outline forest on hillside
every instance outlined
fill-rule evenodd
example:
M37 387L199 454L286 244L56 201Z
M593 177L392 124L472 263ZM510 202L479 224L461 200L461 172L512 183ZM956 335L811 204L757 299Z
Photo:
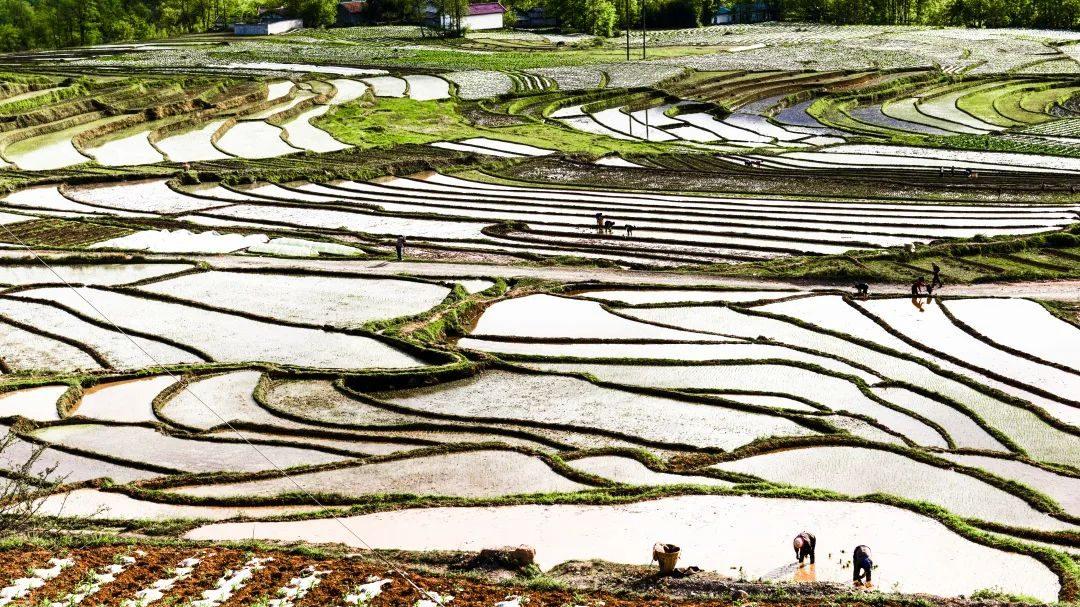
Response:
M282 3L274 0L0 0L0 52L136 41L222 29L233 23L253 18L260 7L273 7ZM1022 27L1068 29L1080 27L1080 0L829 0L769 0L773 13L784 20L835 24L924 25L979 27ZM629 20L635 28L640 25L641 1L645 2L646 23L653 28L692 27L708 23L710 14L721 5L731 5L731 0L508 0L503 3L518 9L542 4L551 15L558 17L564 29L611 36L627 21L625 13L629 8ZM284 4L310 26L330 26L334 24L337 0L287 0ZM370 0L368 13L373 19L392 22L407 21L419 12L420 0ZM437 0L436 4L462 4L467 0Z

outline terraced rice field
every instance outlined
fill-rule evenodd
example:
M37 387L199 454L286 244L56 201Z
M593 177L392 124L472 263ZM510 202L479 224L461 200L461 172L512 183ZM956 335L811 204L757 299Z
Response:
M410 178L370 182L288 183L235 190L204 191L213 198L196 197L157 181L100 188L77 188L64 193L76 202L91 205L95 212L193 212L187 218L202 225L236 229L273 225L296 229L346 229L379 238L402 234L434 247L455 246L510 254L565 255L614 260L621 263L650 266L737 262L804 253L832 254L979 235L1032 234L1068 225L1075 206L965 205L870 203L854 204L837 200L822 200L809 204L795 200L706 196L675 196L636 191L617 192L529 187L526 183L498 185L437 174L422 174ZM115 248L208 252L192 243L171 245L171 249L149 244L157 239L148 234L97 245ZM222 241L219 252L236 251L257 244L236 237L235 242ZM610 233L596 228L595 213L614 223ZM517 222L509 230L493 229L501 222ZM817 154L830 159L849 156L838 152Z
M34 489L35 533L65 538L66 552L16 548L0 564L0 604L304 607L308 605L718 607L667 596L631 604L626 586L593 601L559 580L592 558L618 564L605 579L642 580L654 541L679 544L681 565L707 570L681 581L725 603L737 580L770 582L748 601L773 606L776 588L796 604L851 601L851 548L869 544L875 553L874 590L1075 602L1080 584L1073 560L1080 521L1079 231L1080 103L1069 32L773 25L649 31L649 61L624 61L613 42L592 37L500 32L430 39L405 26L305 30L269 40L207 35L174 41L10 55L0 93L0 473ZM435 595L421 595L368 551L468 551L520 543L536 547L536 565L498 587L452 573L470 569L469 556L384 554L425 563L413 577ZM230 540L330 543L360 551L358 559L323 556L311 550L227 549ZM807 529L820 541L815 565L794 563L790 539ZM931 293L908 288L936 266L946 282ZM860 600L894 606L914 599L871 594ZM74 548L85 533L101 546Z

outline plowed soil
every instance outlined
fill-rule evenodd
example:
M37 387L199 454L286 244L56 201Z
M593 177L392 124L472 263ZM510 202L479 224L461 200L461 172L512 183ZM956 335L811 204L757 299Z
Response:
M368 607L412 607L423 596L418 588L454 597L448 607L493 607L510 597L521 596L528 607L710 607L730 606L734 600L751 599L756 607L775 607L780 605L841 604L853 602L850 589L828 584L803 584L782 588L774 584L737 582L709 572L661 579L651 569L598 563L571 563L554 570L541 585L506 570L464 570L461 564L469 562L470 555L448 554L420 555L391 555L393 565L369 553L339 557L316 557L283 549L250 551L233 548L165 548L149 546L108 546L49 552L40 549L12 550L0 553L0 580L10 581L28 574L29 568L44 566L50 556L72 558L75 562L58 576L13 605L29 606L61 598L84 582L90 573L111 564L118 555L134 555L139 560L81 604L90 607L119 605L159 579L171 577L177 564L193 555L202 559L189 577L183 580L156 605L182 605L198 598L230 570L235 570L254 557L272 558L227 600L222 607L244 607L264 604L309 566L328 572L308 594L295 602L295 607L330 607L344 604L344 597L366 582L381 579L392 580ZM894 607L910 603L911 597L874 597L874 605ZM932 604L965 607L973 602L926 597Z

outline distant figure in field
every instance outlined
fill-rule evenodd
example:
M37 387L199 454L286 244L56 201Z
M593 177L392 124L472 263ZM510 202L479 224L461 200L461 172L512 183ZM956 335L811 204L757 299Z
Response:
M864 582L868 585L872 582L872 572L873 564L870 549L864 545L860 545L855 548L853 555L853 580L857 585Z
M943 287L943 283L940 276L941 268L935 263L931 263L933 273L930 284L930 287L933 288Z
M626 237L630 239L633 235L634 226L629 224L628 223L625 227Z
M615 222L611 220L604 221L603 229L604 233L609 234L613 234L613 229L615 225Z
M911 285L912 304L921 312L925 312L924 305L920 297L922 292L926 287L926 283L924 277L920 277ZM932 288L928 291L932 292ZM928 303L930 300L928 295L928 297Z
M805 558L809 557L811 565L815 564L816 537L812 534L804 531L794 538L793 545L797 559L801 565Z
M870 287L867 283L863 282L859 282L854 285L857 292L857 295L865 299L868 295Z
M403 260L404 251L406 242L405 236L401 235L403 236L398 236L396 243L396 255L399 262Z
M596 222L598 229L602 229L604 225L604 216L602 212L597 212L595 215Z
M911 293L913 297L919 296L924 289L926 284L924 277L920 277L911 285Z

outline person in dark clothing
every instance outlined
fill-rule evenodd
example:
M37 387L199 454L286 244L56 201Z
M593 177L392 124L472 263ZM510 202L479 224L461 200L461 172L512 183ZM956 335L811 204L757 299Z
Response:
M870 549L864 545L860 545L855 548L853 555L853 581L857 583L864 581L868 584L871 583L873 563L871 557Z
M931 263L933 273L930 284L930 288L943 287L943 283L940 276L941 268L935 263Z
M812 534L804 531L794 538L793 545L799 563L802 564L805 558L809 556L810 564L815 564L816 537Z
M597 212L595 215L596 222L598 229L602 229L604 224L604 216L602 212Z
M406 242L405 236L398 236L396 243L396 255L398 261L402 261Z
M923 290L926 284L924 277L919 277L912 285L911 289L911 293L913 297L918 296Z
M626 235L627 238L631 238L633 236L634 226L629 224L628 223L625 227Z
M864 298L868 297L868 294L870 286L866 282L855 283L854 287L857 291L857 295Z
M611 235L613 233L613 229L615 225L615 222L611 220L604 221L604 233Z

